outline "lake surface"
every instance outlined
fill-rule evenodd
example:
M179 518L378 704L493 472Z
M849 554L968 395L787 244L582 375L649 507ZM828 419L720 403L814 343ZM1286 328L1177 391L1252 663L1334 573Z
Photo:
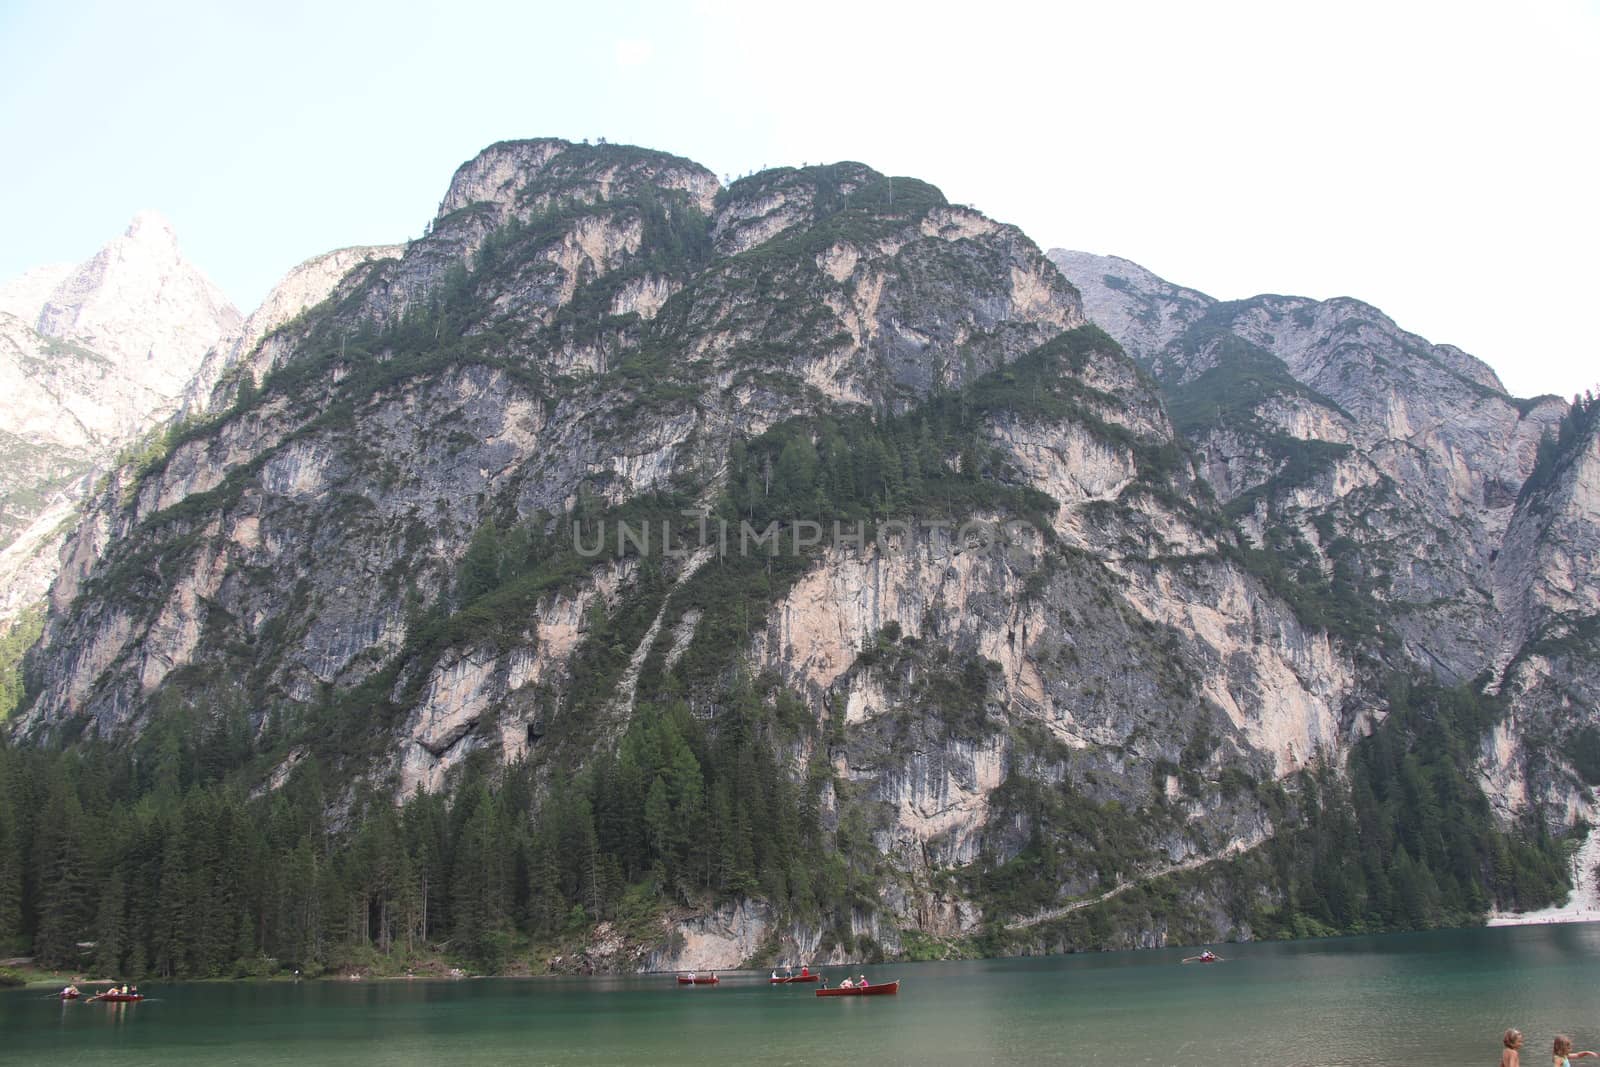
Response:
M808 986L768 987L761 976L727 976L718 987L678 987L668 975L629 978L149 985L141 1005L61 1003L35 989L0 992L0 1062L167 1067L192 1064L306 1065L728 1063L849 1065L912 1064L1257 1065L1261 1067L1496 1064L1501 1030L1514 1025L1528 1034L1524 1063L1544 1063L1554 1033L1570 1033L1580 1049L1600 1047L1600 924L1519 927L1218 947L1227 960L1216 965L1178 964L1192 949L858 968L874 979L902 978L898 997L818 999ZM847 971L828 971L834 985Z

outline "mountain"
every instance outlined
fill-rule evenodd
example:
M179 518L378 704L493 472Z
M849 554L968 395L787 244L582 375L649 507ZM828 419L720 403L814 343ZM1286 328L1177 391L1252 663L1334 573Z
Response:
M1226 303L1171 284L1126 260L1058 249L1049 256L1082 291L1089 317L1105 325L1162 384L1167 403L1219 498L1256 547L1281 555L1296 581L1345 592L1352 605L1370 604L1365 625L1385 627L1407 663L1449 685L1471 681L1496 692L1513 679L1525 686L1530 650L1597 613L1596 553L1600 550L1600 498L1594 494L1585 409L1549 396L1527 400L1510 397L1491 368L1455 347L1429 344L1361 301L1264 296ZM1507 722L1548 738L1530 750L1500 729L1482 759L1483 783L1506 814L1526 806L1528 781L1565 823L1595 819L1589 780L1560 755L1586 734L1596 704L1579 700L1577 716L1525 712L1520 694L1513 699ZM1593 661L1579 657L1554 685L1593 686Z
M0 380L9 401L0 419L0 623L39 601L54 574L53 556L61 530L95 472L108 469L117 453L176 412L179 397L203 354L224 331L238 326L239 316L220 291L182 257L170 225L153 213L140 213L125 232L81 265L38 268L0 286Z
M315 256L291 269L244 320L221 335L206 352L199 365L186 382L180 412L186 420L203 417L214 400L214 394L225 378L240 378L248 374L252 381L268 372L275 358L273 333L322 302L351 271L375 260L398 257L404 246L351 246ZM226 389L237 389L237 383L229 381Z
M1483 789L1485 751L1528 768L1529 732L1507 712L1563 700L1592 588L1569 544L1593 523L1585 411L1512 400L1471 357L1406 336L1371 308L1269 298L1235 308L1127 267L1075 284L1021 231L946 200L935 186L850 163L766 171L724 187L701 165L658 151L546 139L495 144L458 169L425 236L394 252L337 264L322 302L211 359L184 425L109 478L70 537L0 771L15 825L0 824L0 923L51 959L98 929L106 965L180 975L417 959L434 951L481 970L728 966L749 959L1040 951L1434 925L1545 902L1566 886L1561 834L1579 813L1581 771L1556 748L1520 798ZM1489 605L1514 583L1512 558L1547 579L1521 601L1521 649ZM114 829L88 842L73 812L110 804Z

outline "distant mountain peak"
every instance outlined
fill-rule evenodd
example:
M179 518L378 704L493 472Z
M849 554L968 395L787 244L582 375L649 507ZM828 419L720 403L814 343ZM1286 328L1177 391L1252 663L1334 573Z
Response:
M208 350L224 332L238 326L242 317L219 287L182 256L172 224L152 210L137 213L124 233L108 242L97 254L72 270L54 289L37 317L36 328L43 335L82 344L130 369L159 394L174 402Z
M176 249L177 239L175 229L166 217L153 209L145 209L136 213L124 233L126 238L145 243L164 243Z

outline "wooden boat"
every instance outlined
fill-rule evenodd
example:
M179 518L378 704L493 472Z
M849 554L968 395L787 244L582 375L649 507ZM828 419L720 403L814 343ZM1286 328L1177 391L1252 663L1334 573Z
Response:
M678 984L691 985L714 985L720 983L720 978L714 975L678 975L676 980Z
M872 984L847 988L840 987L819 989L814 992L817 997L891 995L897 994L900 981L896 980L891 982Z
M142 994L105 993L89 998L89 1002L109 1002L120 1003L139 1002L145 998Z
M797 975L778 977L769 977L769 984L782 984L813 983L820 980L820 974L797 974Z

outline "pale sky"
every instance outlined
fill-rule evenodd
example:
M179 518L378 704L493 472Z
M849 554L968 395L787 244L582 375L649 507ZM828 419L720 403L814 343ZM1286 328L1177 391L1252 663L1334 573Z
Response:
M1267 292L1366 299L1429 340L1457 344L1492 364L1515 394L1570 393L1600 384L1600 347L1588 318L1600 304L1600 0L1510 3L1135 3L758 3L753 0L581 4L401 3L46 3L0 0L0 201L7 205L0 278L39 264L83 259L147 206L171 218L185 252L247 312L289 266L332 247L403 240L421 233L457 165L494 140L548 135L635 143L687 156L726 176L769 166L851 160L936 183L950 198L1022 227L1037 243L1128 257L1172 281L1227 299Z

